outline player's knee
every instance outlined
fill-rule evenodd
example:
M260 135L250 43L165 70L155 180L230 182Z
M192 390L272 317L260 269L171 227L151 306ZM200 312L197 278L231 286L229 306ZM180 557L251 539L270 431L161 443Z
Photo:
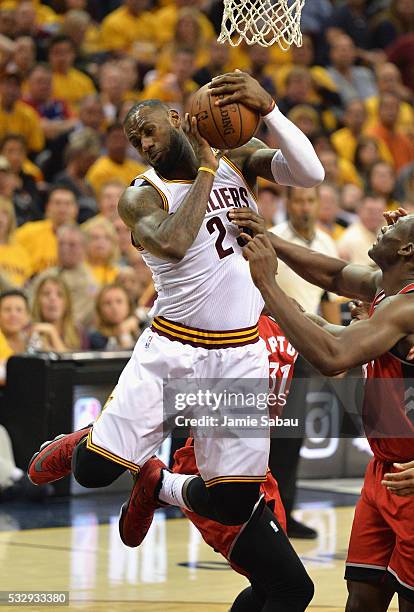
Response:
M82 486L86 488L96 488L108 486L110 484L126 470L121 466L87 449L85 444L79 444L74 450L72 460L72 471L77 482Z
M208 489L213 506L218 519L222 524L229 525L240 525L248 521L259 498L260 486L258 483L229 483L227 484L218 484L213 486Z
M299 605L303 606L303 610L307 609L314 596L315 590L314 584L309 576L305 571L305 575L302 578L299 588L297 591L298 596L300 600Z

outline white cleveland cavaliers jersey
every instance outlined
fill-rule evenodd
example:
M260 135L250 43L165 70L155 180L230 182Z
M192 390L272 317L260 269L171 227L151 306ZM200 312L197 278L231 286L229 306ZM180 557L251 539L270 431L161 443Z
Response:
M184 325L205 330L232 330L256 325L264 304L260 293L254 285L250 275L249 266L242 256L242 250L237 241L239 230L227 217L229 209L237 207L249 207L257 211L256 201L239 170L226 158L222 158L214 180L204 221L194 242L180 262L172 263L158 258L143 249L142 256L151 270L158 297L151 312L151 316L160 316ZM165 210L172 214L177 210L191 187L192 181L172 181L160 178L152 168L135 179L133 186L139 186L147 181L161 194Z

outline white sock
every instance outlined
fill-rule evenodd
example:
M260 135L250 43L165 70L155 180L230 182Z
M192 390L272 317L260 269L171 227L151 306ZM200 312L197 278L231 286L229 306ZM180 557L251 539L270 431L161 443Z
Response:
M167 503L174 506L183 507L190 510L184 501L183 494L183 488L185 483L190 479L194 478L195 476L172 473L164 469L163 472L163 479L161 489L158 496L160 501Z

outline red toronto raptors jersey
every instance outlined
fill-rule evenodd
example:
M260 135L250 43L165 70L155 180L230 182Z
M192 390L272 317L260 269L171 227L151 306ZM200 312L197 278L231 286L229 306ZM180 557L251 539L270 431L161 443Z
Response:
M265 341L269 360L269 391L281 398L279 406L271 411L274 417L276 412L280 416L286 402L284 400L288 395L293 375L294 367L298 354L294 347L290 344L279 326L272 317L265 315L261 315L258 325L260 337Z
M400 462L411 461L414 457L414 410L410 410L413 403L410 399L410 388L414 397L414 390L411 386L414 375L414 364L405 361L394 355L393 349L367 364L363 412L364 429L375 457L381 461L388 462ZM377 294L370 308L370 317L386 296L383 290ZM414 293L414 283L402 289L399 294Z

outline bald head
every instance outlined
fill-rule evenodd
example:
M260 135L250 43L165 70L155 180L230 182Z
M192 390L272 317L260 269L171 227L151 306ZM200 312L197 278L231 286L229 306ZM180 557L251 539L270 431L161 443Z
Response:
M153 110L164 111L166 115L168 114L170 109L169 106L160 100L156 99L149 99L140 102L132 106L128 112L124 120L124 128L126 133L131 123L136 117L140 110L147 108Z

